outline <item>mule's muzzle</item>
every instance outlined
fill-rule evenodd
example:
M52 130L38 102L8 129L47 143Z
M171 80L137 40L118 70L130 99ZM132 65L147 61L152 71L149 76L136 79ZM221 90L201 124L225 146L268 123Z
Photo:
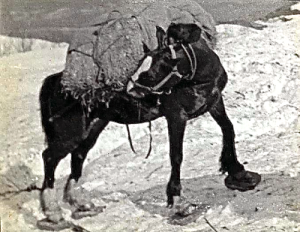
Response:
M143 98L145 97L145 93L143 91L137 90L139 89L135 87L135 83L131 80L130 80L127 85L127 89L126 90L127 94L135 98Z

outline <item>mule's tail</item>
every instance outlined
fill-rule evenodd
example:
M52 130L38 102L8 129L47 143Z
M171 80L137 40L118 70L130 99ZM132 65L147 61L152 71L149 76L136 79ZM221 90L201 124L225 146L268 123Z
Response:
M51 111L51 107L50 103L55 91L56 85L59 81L62 75L62 72L61 72L49 76L45 79L41 88L40 94L39 97L41 116L41 120L43 131L45 132L46 138L46 142L50 142L49 141L54 135L54 131L52 123L49 119L50 119L52 115Z

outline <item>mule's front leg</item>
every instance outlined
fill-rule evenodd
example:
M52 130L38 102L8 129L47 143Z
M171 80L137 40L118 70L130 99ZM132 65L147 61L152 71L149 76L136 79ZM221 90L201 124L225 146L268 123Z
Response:
M215 105L210 111L210 113L215 120L221 128L223 136L223 147L220 162L221 160L221 171L228 172L228 176L225 180L225 184L228 188L243 191L254 189L261 180L261 176L254 172L246 171L243 165L238 161L235 148L235 135L233 126L226 113L222 97L221 96L219 100Z
M184 133L186 125L186 120L182 119L178 117L179 118L167 118L168 126L169 138L170 152L171 170L171 174L170 179L168 183L166 192L167 194L167 201L168 207L172 207L174 204L174 197L176 196L180 196L181 192L180 174L180 170L183 157L183 141Z

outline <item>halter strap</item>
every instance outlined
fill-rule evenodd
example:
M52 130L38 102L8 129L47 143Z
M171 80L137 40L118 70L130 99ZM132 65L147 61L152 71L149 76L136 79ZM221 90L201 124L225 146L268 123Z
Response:
M189 45L188 43L188 47L191 52L191 55L189 52L186 46L182 44L179 45L183 48L183 49L185 53L188 58L192 72L192 74L183 77L183 75L179 73L177 65L173 67L172 71L164 78L157 84L153 87L150 87L142 85L138 83L132 77L131 80L135 86L146 90L154 94L160 95L164 93L163 91L157 91L165 84L171 79L173 75L175 75L181 79L186 78L184 79L191 80L194 78L197 68L197 61L195 53L193 48L190 43ZM169 45L170 50L172 59L176 59L177 57L176 52L173 45Z
M181 44L180 44L189 60L192 72L191 76L188 75L184 77L188 80L192 80L193 79L196 72L197 66L197 62L195 53L193 47L192 48L191 44L188 44L189 49L191 50L192 56L191 58L191 56L187 49L185 45ZM151 88L152 90L156 91L160 88L174 75L175 75L181 79L183 78L183 77L183 75L178 72L177 64L170 73L160 82L155 86ZM176 52L173 45L169 45L170 50L172 59L176 59L177 57Z
M174 51L174 46L173 45L169 45L169 48L171 52L171 55L172 59L176 59L177 58L176 53L175 49Z
M171 79L172 76L175 75L181 79L182 79L183 75L178 72L177 65L176 65L170 73L161 81L156 85L150 89L154 89L152 90L156 91L160 88L170 79Z

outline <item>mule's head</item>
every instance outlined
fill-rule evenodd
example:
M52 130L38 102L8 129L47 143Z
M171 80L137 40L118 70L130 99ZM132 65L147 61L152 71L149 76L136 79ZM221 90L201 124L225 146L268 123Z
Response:
M131 78L127 85L127 93L132 96L138 98L142 98L149 94L153 94L161 92L169 88L175 84L174 82L175 78L170 78L164 83L165 78L170 76L176 67L179 60L176 56L176 53L173 46L167 46L165 43L166 39L166 35L165 31L161 27L157 27L156 35L158 42L158 46L154 51L150 51L148 47L144 44L144 50L145 56L141 61L139 66L137 70Z

